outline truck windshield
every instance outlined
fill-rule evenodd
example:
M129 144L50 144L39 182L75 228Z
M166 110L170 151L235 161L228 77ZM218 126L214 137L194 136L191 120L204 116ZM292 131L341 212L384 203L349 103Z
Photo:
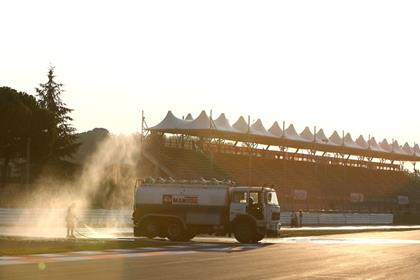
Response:
M267 192L266 195L266 203L269 205L278 205L278 202L276 192Z
M249 199L248 203L251 204L251 203L253 204L257 204L261 203L262 199L260 199L260 192L252 191L249 194Z

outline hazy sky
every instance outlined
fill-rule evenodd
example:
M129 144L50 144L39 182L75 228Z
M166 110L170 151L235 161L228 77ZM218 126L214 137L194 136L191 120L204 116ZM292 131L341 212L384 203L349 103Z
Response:
M232 123L241 115L251 115L251 119L261 118L267 128L276 120L295 124L299 132L307 125L324 128L328 136L336 129L352 133L354 139L360 134L397 139L401 142L420 142L420 15L420 1L337 1L143 1L115 1L1 0L0 5L0 86L8 86L33 94L35 85L45 81L49 62L55 66L58 80L65 84L64 101L73 109L74 125L80 132L97 127L104 127L115 133L129 133L140 129L140 111L145 109L148 125L157 124L170 109L179 117L191 112L195 118L201 110L213 109L214 117L224 111Z

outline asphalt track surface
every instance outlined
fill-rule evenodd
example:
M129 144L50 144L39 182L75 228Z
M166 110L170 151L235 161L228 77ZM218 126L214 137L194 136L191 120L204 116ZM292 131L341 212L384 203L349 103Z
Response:
M370 226L366 225L364 226L306 226L298 228L291 228L287 226L282 227L281 232L286 235L301 235L306 232L320 232L329 233L327 232L338 233L342 232L344 233L366 231L370 231L405 230L420 229L420 225L406 225L402 226L388 225L380 226L376 225ZM66 233L66 229L57 227L46 228L42 227L22 227L0 226L0 237L16 237L34 239L38 238L42 239L49 238L63 238ZM133 231L132 227L119 227L97 228L88 227L85 225L77 228L76 231L76 236L79 238L91 238L95 239L99 238L103 239L126 238L133 237Z
M159 249L149 248L139 248L127 250L111 250L99 252L76 252L60 254L47 254L35 256L0 257L0 279L141 279L387 279L420 279L420 230L393 232L377 232L346 234L312 237L302 237L275 239L256 245L243 245L231 242L211 242L212 238L196 238L194 242L171 246L170 244Z

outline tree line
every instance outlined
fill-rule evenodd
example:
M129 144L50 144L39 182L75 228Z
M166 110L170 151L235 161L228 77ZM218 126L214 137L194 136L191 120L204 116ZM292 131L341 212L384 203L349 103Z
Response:
M76 134L75 128L70 124L73 120L70 115L73 110L67 107L61 98L63 91L63 84L57 82L54 67L50 66L47 75L47 81L38 85L35 89L36 95L31 95L9 87L0 87L0 164L2 167L0 180L4 183L8 183L8 172L11 161L19 159L26 167L31 166L36 166L40 168L46 165L59 165L67 158L71 158L73 154L77 151L79 145L76 141Z

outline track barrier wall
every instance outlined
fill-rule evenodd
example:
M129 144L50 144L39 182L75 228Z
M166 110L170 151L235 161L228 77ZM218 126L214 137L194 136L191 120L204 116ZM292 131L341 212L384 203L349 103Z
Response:
M334 213L312 212L304 212L302 225L388 225L393 224L393 214L389 213ZM22 209L0 208L0 225L5 226L32 226L38 224L47 224L53 226L65 226L66 209ZM78 220L80 224L86 224L90 226L107 227L132 226L132 210L118 210L96 209L87 209L78 212ZM284 225L290 225L292 212L282 212L280 216L281 223Z

